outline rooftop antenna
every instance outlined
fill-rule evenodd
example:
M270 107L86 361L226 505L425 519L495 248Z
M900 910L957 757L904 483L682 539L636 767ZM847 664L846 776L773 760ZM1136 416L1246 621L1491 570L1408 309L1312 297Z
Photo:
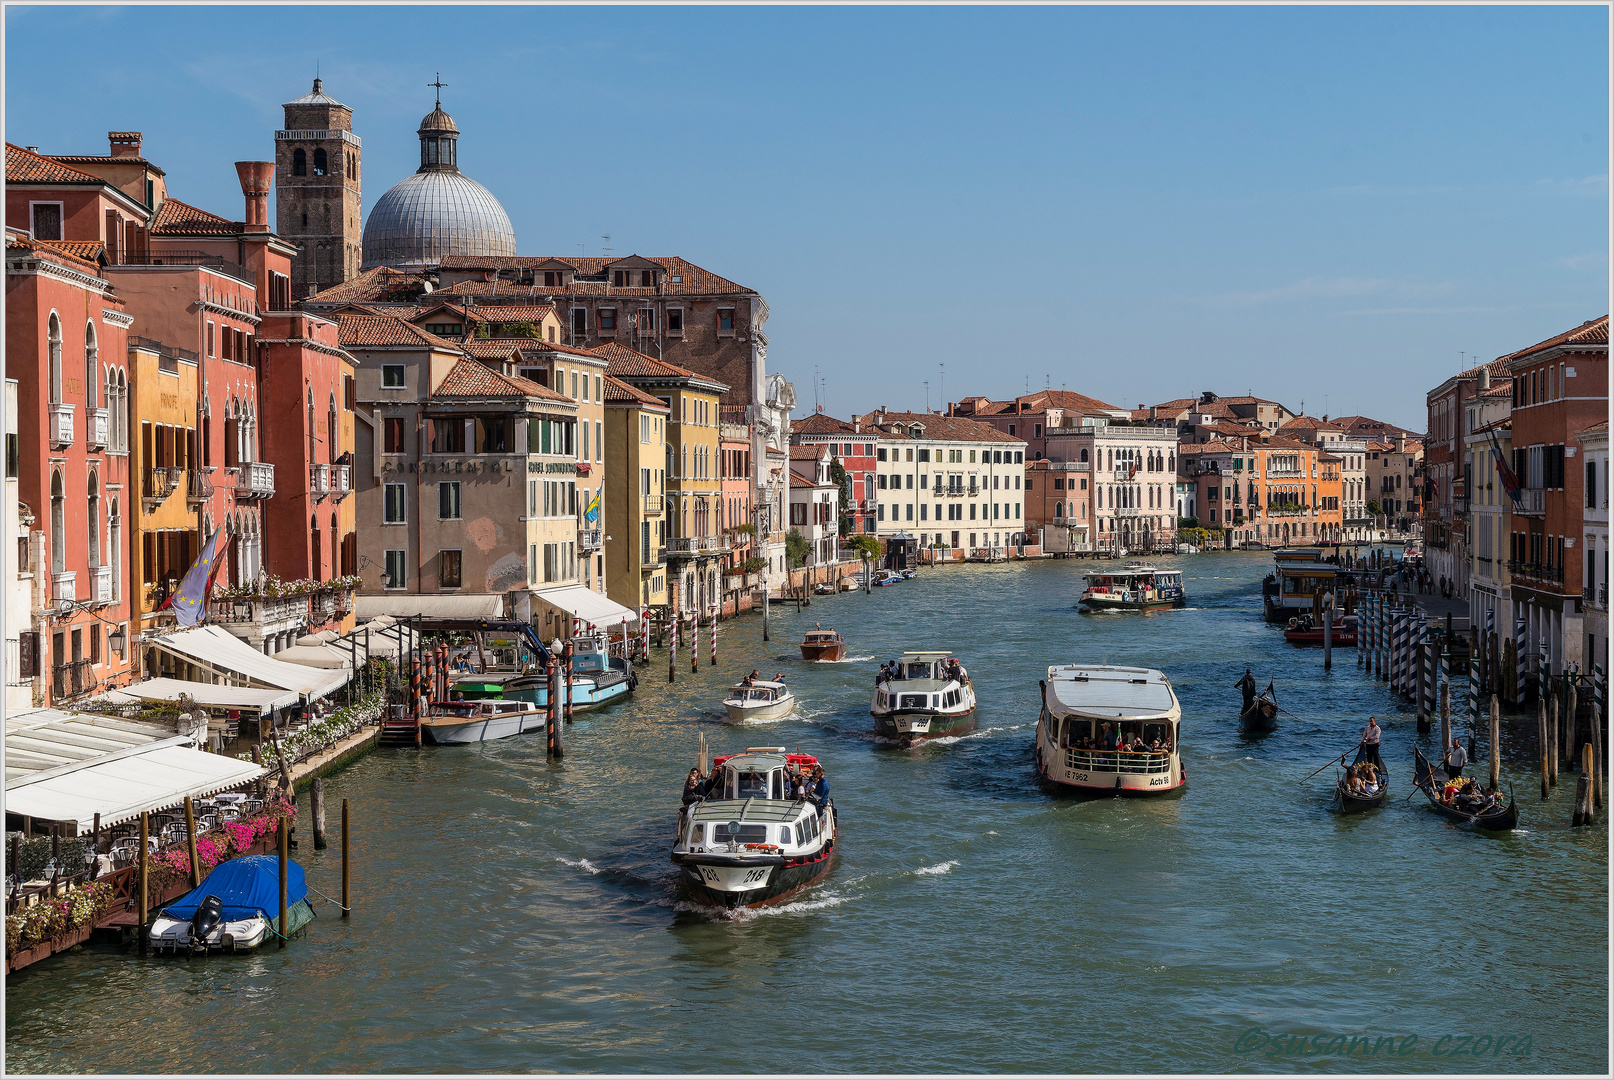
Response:
M440 77L440 71L436 75L436 82L426 85L436 87L436 108L440 109L440 92L441 88L450 84L442 84Z
M929 389L929 384L928 380L924 380L924 384L926 393L926 410L927 414L931 412Z
M580 243L575 246L578 246L580 250L580 255L586 255L586 245Z
M821 388L819 374L819 367L815 363L814 370L815 413L822 411Z
M612 249L610 246L611 238L610 234L605 234L601 237L605 244L603 251L607 257L611 253Z
M945 407L946 400L945 389L945 362L938 365L940 371L939 394L942 398Z

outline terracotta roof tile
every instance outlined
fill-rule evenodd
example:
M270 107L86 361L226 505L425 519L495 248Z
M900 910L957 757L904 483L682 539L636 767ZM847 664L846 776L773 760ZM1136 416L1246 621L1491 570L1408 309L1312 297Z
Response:
M508 339L489 339L469 338L458 343L458 347L474 357L482 359L496 359L509 360L519 356L519 349L515 343Z
M68 155L54 154L49 156L58 162L73 163L113 165L140 165L160 176L166 176L165 171L149 160L138 156L80 155Z
M1104 413L1113 414L1128 411L1080 393L1062 390L1045 390L1002 401L989 401L977 408L975 415L981 416L1044 412L1050 408L1086 413Z
M802 418L790 420L791 434L820 435L818 434L853 434L853 429L850 423L840 420L821 412L816 412Z
M627 258L587 257L568 257L563 261L584 275L596 275L613 266L638 267L655 264L665 268L661 288L622 287L610 286L605 282L577 282L565 287L537 286L542 295L608 295L618 296L697 295L755 295L756 291L723 278L679 257L660 257L632 262ZM549 268L561 260L546 256L454 256L443 259L439 267L448 270L526 270ZM494 293L493 282L463 282L466 293ZM497 283L502 291L520 292L528 287L505 281ZM673 276L682 279L674 283Z
M5 180L9 184L28 183L99 184L107 183L102 178L7 142L6 155Z
M917 423L923 426L923 434L914 436L879 429L880 438L908 438L947 441L997 442L1015 444L1024 443L1024 439L1008 435L989 424L964 417L952 417L931 413L894 412L886 411L883 418L887 425L900 423L905 426ZM874 424L876 413L871 413L855 418L861 420L866 430Z
M361 272L354 278L310 296L305 300L319 304L382 301L397 297L416 298L424 288L424 278L387 266L377 266Z
M529 380L503 375L472 359L463 359L455 363L431 397L476 397L535 398L572 404L571 399Z
M1345 428L1335 422L1309 416L1299 416L1278 428L1280 434L1287 431L1299 431L1324 430L1345 432Z
M6 245L8 256L13 252L26 252L35 257L46 259L90 275L101 276L101 268L98 258L103 247L98 243L74 242L56 242L33 240L20 231L7 230ZM88 249L96 257L86 257L77 252L82 249Z
M670 407L659 399L607 374L604 378L604 397L606 404L628 405L662 413L671 413Z
M351 348L399 346L424 348L428 347L450 352L462 352L459 344L425 331L404 320L385 314L339 314L337 318L339 337L342 346Z
M615 342L611 342L588 351L608 360L607 372L618 378L704 378L693 371L656 359Z
M152 235L190 236L205 235L234 235L244 230L244 225L185 203L171 197L166 199L156 214L151 230Z
M1498 359L1484 366L1503 365L1527 361L1536 354L1555 347L1568 346L1608 346L1608 330L1609 315L1590 320L1577 327ZM1505 369L1492 374L1507 374Z
M1389 423L1377 420L1366 416L1355 415L1334 417L1331 422L1339 426L1349 435L1353 437L1369 438L1384 434L1394 435L1403 433L1416 438L1416 433Z

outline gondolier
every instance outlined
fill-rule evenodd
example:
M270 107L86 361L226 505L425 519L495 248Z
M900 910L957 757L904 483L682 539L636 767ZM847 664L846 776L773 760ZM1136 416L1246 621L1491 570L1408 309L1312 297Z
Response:
M1362 736L1362 741L1363 760L1370 762L1377 768L1382 770L1384 766L1380 754L1380 746L1382 731L1376 721L1376 717L1370 717L1369 723Z
M1455 779L1461 776L1463 770L1467 763L1467 755L1459 738L1453 737L1445 765L1446 771L1449 777Z
M1248 711L1253 703L1257 692L1257 685L1250 668L1247 668L1242 679L1235 683L1235 687L1241 690L1243 697L1243 711Z

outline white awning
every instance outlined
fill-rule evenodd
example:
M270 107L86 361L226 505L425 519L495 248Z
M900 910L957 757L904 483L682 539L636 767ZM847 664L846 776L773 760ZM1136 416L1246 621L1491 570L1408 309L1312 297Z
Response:
M200 626L149 639L147 644L184 657L190 662L217 672L246 678L259 685L297 691L311 698L324 697L346 684L351 673L345 670L331 671L287 663L262 654L228 632L213 626Z
M449 619L502 618L504 611L504 594L422 594L396 593L376 596L357 596L356 614L360 620L379 616L443 618Z
M352 660L350 656L323 645L294 645L273 654L273 658L282 662L320 669L333 670L351 668Z
M218 685L167 678L159 678L142 681L107 693L102 696L110 702L124 704L140 701L176 701L181 694L188 695L200 705L247 711L267 716L274 710L292 707L300 702L300 694L294 691Z
M49 821L76 822L80 835L92 831L97 814L104 828L148 812L178 806L187 797L202 797L255 780L267 771L259 765L194 749L188 739L161 729L88 714L74 714L38 709L7 718L5 803L7 812Z
M622 623L635 621L638 617L637 613L582 585L570 585L558 589L532 593L533 599L547 604L569 613L575 618L599 628L606 628Z

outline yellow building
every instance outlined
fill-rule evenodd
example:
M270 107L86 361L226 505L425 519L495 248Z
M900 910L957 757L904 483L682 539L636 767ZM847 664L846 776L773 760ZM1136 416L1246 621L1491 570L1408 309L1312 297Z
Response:
M197 465L195 418L198 413L198 362L195 354L141 338L132 338L129 349L131 399L128 412L136 428L130 441L130 478L140 497L125 500L131 520L131 550L137 578L133 616L140 629L149 629L168 589L186 573L200 551L200 522L186 482Z
M678 611L706 614L722 601L722 575L729 547L720 483L719 400L727 385L613 343L594 351L609 360L608 375L662 401L669 409L664 457L667 516L668 603Z
M604 385L606 461L605 557L610 599L636 611L667 605L665 490L666 482L666 437L670 408L662 400L608 375Z

